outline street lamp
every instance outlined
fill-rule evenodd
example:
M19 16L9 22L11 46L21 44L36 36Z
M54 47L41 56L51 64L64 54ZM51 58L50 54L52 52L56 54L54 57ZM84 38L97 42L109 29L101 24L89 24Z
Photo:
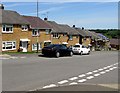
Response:
M39 36L38 32L39 34L39 29L37 29L37 54L38 52L39 48L38 39L38 34ZM37 18L39 16L38 13L38 0L37 1ZM38 25L38 21L37 19L37 23Z

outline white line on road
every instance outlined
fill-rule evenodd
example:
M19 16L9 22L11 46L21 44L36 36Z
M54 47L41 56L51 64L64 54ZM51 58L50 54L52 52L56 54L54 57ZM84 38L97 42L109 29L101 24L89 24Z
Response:
M95 73L99 71L97 70L92 71Z
M103 71L101 72L99 73L101 74L105 74L107 72Z
M77 81L81 83L86 81L86 79L82 79Z
M85 79L90 79L94 78L94 76L90 76Z
M48 88L55 87L57 86L55 84L51 84L46 86L42 87L44 88Z
M65 80L58 82L58 84L63 84L68 82L68 80Z
M97 70L101 71L104 69L101 68Z
M79 78L77 77L73 77L69 79L69 80L73 81L71 80L75 80Z
M86 76L85 74L82 74L78 76L81 77L79 78Z
M78 83L77 82L73 82L68 85L77 85Z
M89 73L85 73L88 75L92 74L94 72L87 72Z
M96 77L100 75L101 74L94 74L95 77L96 75Z
M111 70L106 70L104 71L109 72Z

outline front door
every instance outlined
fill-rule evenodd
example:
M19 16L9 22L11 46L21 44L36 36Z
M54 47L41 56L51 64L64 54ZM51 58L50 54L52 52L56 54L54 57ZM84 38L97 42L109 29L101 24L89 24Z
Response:
M21 52L27 52L27 44L28 42L27 41L23 41L22 44L23 51Z

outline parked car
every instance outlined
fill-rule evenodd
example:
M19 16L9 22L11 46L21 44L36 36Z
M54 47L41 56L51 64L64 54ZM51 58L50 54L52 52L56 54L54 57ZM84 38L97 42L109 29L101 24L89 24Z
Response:
M73 53L72 49L68 48L65 46L61 44L51 44L47 46L42 49L42 54L48 56L56 56L57 58L61 56L72 56L73 54Z
M77 44L73 46L72 49L74 54L82 54L80 55L86 54L90 54L90 48L80 44Z

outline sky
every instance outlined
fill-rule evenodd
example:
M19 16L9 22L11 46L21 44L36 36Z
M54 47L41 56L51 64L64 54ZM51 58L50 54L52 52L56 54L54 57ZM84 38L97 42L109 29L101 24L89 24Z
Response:
M76 27L83 27L87 29L114 29L118 28L118 2L40 2L38 3L39 7L38 9L39 13L39 17L43 19L46 17L48 17L48 20L53 21L55 21L60 24L68 24L69 26L76 25ZM37 3L35 2L4 2L5 10L11 10L16 11L22 15L35 16L37 16Z

